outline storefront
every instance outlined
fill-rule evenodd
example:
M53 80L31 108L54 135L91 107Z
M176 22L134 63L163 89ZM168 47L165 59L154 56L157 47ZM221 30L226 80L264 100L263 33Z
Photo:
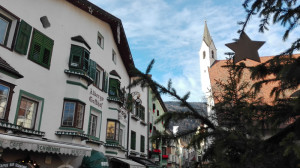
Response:
M145 166L132 160L127 159L123 158L119 158L115 157L113 158L111 158L110 161L110 167L115 168L146 168Z
M72 163L76 158L91 155L91 148L83 145L56 141L39 138L21 136L10 134L0 134L0 141L1 163L2 167L19 164L20 165L27 165L23 168L30 167L49 167L51 164L51 167L59 167L63 165L66 167L73 167Z

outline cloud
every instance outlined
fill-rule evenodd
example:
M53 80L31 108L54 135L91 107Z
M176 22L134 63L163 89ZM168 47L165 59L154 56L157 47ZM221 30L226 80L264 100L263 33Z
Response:
M218 59L225 59L224 53L231 50L224 45L230 43L234 38L238 38L237 30L241 27L236 23L245 19L246 13L245 13L240 0L216 1L196 1L176 0L174 1L166 0L92 0L90 1L121 19L132 51L135 64L140 70L145 70L150 60L154 58L156 61L152 71L153 78L158 82L166 85L168 80L172 78L175 89L182 95L191 90L191 96L190 101L198 101L202 100L203 94L201 90L200 74L199 59L198 52L200 48L204 26L204 21L207 20L208 27L217 49ZM259 51L260 55L274 55L286 48L290 45L290 41L283 43L281 39L284 29L279 26L272 26L271 30L263 34L258 32L258 26L259 20L254 17L248 26L246 32L252 40L259 41L266 41L266 43ZM298 37L299 30L292 33L290 37Z

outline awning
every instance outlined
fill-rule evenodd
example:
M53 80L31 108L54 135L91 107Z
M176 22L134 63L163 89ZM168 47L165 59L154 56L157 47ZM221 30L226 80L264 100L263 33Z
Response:
M0 134L0 147L5 148L31 151L45 153L50 153L61 154L77 156L90 156L92 148L83 145L77 144L69 143L58 141L44 139L40 139L31 137L20 136L14 135L4 134Z
M121 162L127 164L129 168L146 168L145 166L141 164L131 160L123 158L119 158L116 157L112 158L111 157L111 162L115 161L116 162Z
M83 167L90 168L107 168L109 167L107 158L105 156L103 153L95 150L92 150L91 155L92 156L88 157L87 156L83 158L81 166Z
M148 168L158 168L161 167L150 160L145 158L138 157L134 157L130 156L130 160L131 159L134 161L146 166Z

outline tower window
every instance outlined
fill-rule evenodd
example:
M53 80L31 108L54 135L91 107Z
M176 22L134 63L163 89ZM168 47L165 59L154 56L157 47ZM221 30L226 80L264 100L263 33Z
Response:
M206 52L204 51L203 51L203 58L204 60L206 56Z
M214 58L214 51L212 51L211 54L212 54L212 58Z

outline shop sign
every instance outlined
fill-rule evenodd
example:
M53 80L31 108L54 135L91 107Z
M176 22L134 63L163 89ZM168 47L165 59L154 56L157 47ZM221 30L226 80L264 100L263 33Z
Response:
M102 108L104 98L101 96L99 95L101 94L96 93L96 91L91 88L90 90L90 94L89 101L94 104L100 108Z
M16 163L12 162L13 163L0 163L0 168L28 168L28 166L19 164L20 163Z
M44 152L51 152L60 153L60 148L59 147L55 147L46 145L37 145L37 151Z

